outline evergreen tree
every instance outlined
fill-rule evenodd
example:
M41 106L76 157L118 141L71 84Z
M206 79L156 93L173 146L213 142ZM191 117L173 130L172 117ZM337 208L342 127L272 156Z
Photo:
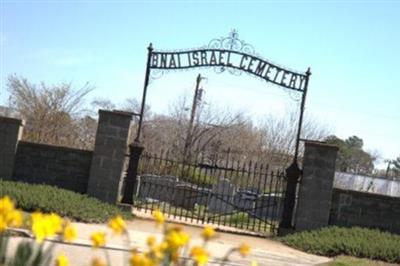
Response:
M352 136L344 140L333 135L326 138L325 141L330 144L338 146L339 150L336 165L337 170L345 172L350 172L367 174L371 173L374 168L374 160L373 156L369 153L363 150L363 140L356 136Z

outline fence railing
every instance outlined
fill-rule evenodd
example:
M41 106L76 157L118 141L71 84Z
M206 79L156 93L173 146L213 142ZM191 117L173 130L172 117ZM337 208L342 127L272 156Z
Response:
M159 209L168 216L195 223L205 223L242 229L264 234L269 233L275 233L281 217L286 185L284 170L271 170L268 165L252 161L244 162L225 159L214 163L200 156L190 162L182 162L172 159L169 152L165 152L158 155L145 153L141 157L139 164L138 177L135 187L135 207L145 211Z

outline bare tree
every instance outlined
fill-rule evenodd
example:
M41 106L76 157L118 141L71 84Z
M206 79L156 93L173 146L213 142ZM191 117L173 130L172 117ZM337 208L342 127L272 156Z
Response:
M291 162L293 156L297 130L298 116L297 111L290 111L283 117L269 116L256 127L250 118L240 113L234 113L226 109L219 108L215 105L199 103L193 125L189 126L190 103L187 97L182 96L173 103L168 114L164 115L152 115L147 117L143 126L143 141L148 152L157 153L161 150L169 150L171 155L179 160L187 161L199 155L208 158L214 158L218 153L221 158L229 152L230 160L261 161L266 164L277 165L281 168ZM322 140L330 134L327 128L308 116L304 122L301 137L316 140ZM188 151L186 146L187 142L188 130L192 130Z
M161 149L170 151L172 156L177 159L187 161L195 155L206 151L208 147L212 144L212 140L216 138L224 131L231 127L237 119L238 115L234 115L227 111L220 110L208 104L201 103L197 106L197 110L193 127L189 129L189 104L186 97L183 96L171 105L168 115L153 115L145 121L143 128L143 140L148 151L157 152ZM187 144L188 129L192 131L188 150L185 155L185 144Z
M190 104L187 97L182 96L171 105L170 111L166 114L155 114L150 111L150 107L146 105L144 111L142 142L148 152L157 153L161 150L169 150L171 155L178 160L189 161L199 155L209 158L215 158L215 154L229 154L231 160L260 160L264 163L282 165L289 163L293 154L297 131L298 115L297 111L289 111L285 117L269 116L260 123L255 125L252 119L238 112L233 112L209 103L199 100L196 106L195 117L190 117ZM31 141L89 149L93 147L96 125L96 121L83 106L84 97L93 89L87 84L78 90L73 89L70 84L64 84L49 86L43 83L36 85L30 83L24 78L10 75L7 86L11 96L11 108L26 120L24 139ZM133 141L137 129L138 117L141 107L140 103L135 99L127 99L124 103L117 105L107 99L97 98L92 103L92 107L111 110L116 108L134 113L131 135ZM317 140L323 140L328 134L328 130L314 119L307 118L303 122L302 137Z
M287 164L291 162L294 153L298 126L298 111L291 109L284 116L280 117L270 115L261 122L260 130L263 137L262 146L264 150L264 154L271 163L271 164L275 164L278 162L282 162ZM329 129L325 126L309 115L308 114L303 122L301 132L301 136L303 139L318 140L324 140L329 134ZM299 154L301 155L304 147L300 146Z
M56 85L49 86L42 82L38 85L32 84L25 78L12 75L8 77L7 88L10 94L10 107L14 109L19 116L26 120L26 124L24 130L23 139L35 142L78 147L82 147L86 139L82 139L82 143L77 141L79 133L77 125L77 120L85 114L85 110L83 106L84 97L93 89L88 83L79 89L73 89L71 83L63 83Z
M97 120L92 117L88 115L87 116L75 120L75 126L74 124L76 138L72 146L74 147L78 147L84 149L90 150L94 149L95 137L96 132L97 128Z
M111 111L112 110L116 108L116 105L110 100L106 98L95 98L91 103L93 109L97 111L98 109L109 110Z

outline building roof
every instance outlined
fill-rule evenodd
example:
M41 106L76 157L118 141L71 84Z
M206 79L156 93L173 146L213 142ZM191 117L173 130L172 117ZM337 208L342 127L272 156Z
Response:
M336 171L334 181L334 188L364 192L389 196L394 197L400 197L400 180L392 180L383 178L366 176L357 174L338 172Z

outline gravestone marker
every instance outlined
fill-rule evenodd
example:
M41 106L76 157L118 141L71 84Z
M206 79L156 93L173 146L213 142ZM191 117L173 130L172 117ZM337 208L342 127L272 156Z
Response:
M233 211L233 201L236 191L236 189L234 185L227 179L221 179L218 183L213 185L211 192L210 198L209 209L210 212L223 214L224 213L229 213Z
M254 210L254 204L257 198L257 196L258 194L248 190L241 190L243 191L239 191L235 194L234 201L234 205L239 209L245 211L251 211L253 208Z
M179 182L177 177L169 176L145 175L140 175L137 190L137 196L140 198L148 198L156 200L163 201L171 203L173 201L175 192L174 188Z
M268 219L276 219L280 217L281 217L284 198L279 194L264 194L257 198L255 205L256 212L257 217Z

